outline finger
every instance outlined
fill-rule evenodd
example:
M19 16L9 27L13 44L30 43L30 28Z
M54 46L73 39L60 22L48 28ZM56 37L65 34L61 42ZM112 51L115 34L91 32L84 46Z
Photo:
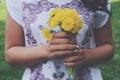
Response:
M71 57L66 57L64 60L64 62L74 62L83 61L85 58L85 53L84 55L83 51L80 53L74 53L74 55L69 56Z
M78 44L77 48L78 46L78 54L80 54L84 53L85 50L80 48Z
M80 48L79 47L77 54L81 57L78 59L83 60L84 60L86 56L85 54L85 50Z
M53 58L59 58L60 59L64 57L73 53L73 50L69 51L71 50L67 51L59 51L51 52L50 54L52 59Z
M65 66L72 67L80 65L83 65L83 61L78 61L80 62L72 62L64 63Z
M78 55L73 55L75 56L65 58L64 61L65 62L75 62L80 61L80 56Z
M55 38L57 39L53 39L48 43L53 44L76 44L77 43L75 39L71 39L61 38Z
M48 48L50 48L50 51L54 52L55 51L61 51L67 50L71 50L75 51L73 50L77 49L77 45L69 44L63 44L61 45L52 45Z
M58 32L53 34L53 38L64 38L68 37L69 39L70 36L71 35L66 32L62 31L63 32Z

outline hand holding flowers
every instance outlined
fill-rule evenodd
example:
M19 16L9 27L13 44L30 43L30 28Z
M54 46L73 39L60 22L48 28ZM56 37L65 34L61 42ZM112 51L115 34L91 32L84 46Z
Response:
M78 12L74 10L69 8L61 9L63 8L57 8L53 10L50 14L50 19L48 21L48 25L49 25L51 29L57 26L59 26L62 31L65 31L65 33L68 33L75 36L75 34L77 34L79 30L83 27L83 22L78 13L76 13ZM72 41L75 42L75 44L70 42L69 37L66 36L66 38L64 38L60 36L59 37L58 39L58 35L57 37L56 35L57 38L56 39L52 39L55 38L54 34L52 33L55 31L51 30L47 29L48 28L43 28L43 34L46 39L50 41L51 45L52 43L56 44L54 43L59 43L59 40L62 41L63 40L63 43L61 44L65 43L65 40L67 40L70 45L74 44L74 45L76 44L76 40ZM77 60L79 59L80 55L78 54L74 54L70 57L68 57L63 60L68 63L66 65L70 66L75 65L79 65L77 64L81 62L77 62L73 64L73 63L70 64L70 62L78 61ZM75 80L76 80L76 78L72 67L68 68L68 73L70 77L73 76L74 76ZM76 46L75 49L80 47ZM74 48L71 48L72 52ZM59 38L63 39L61 40ZM64 49L66 49L65 47ZM69 48L68 50L70 50ZM74 51L73 53L75 53Z

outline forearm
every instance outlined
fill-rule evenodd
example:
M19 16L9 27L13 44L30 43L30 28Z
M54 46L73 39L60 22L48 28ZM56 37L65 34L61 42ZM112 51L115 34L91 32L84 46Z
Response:
M104 44L106 45L99 46L95 48L91 49L85 49L84 52L85 57L84 62L85 65L94 65L98 64L103 63L109 60L113 57L113 53L114 49L113 45L108 44Z
M6 50L6 59L7 63L11 64L9 65L20 66L30 66L35 65L39 63L45 59L45 49L42 47L46 45L40 45L42 46L31 47L27 48L29 47L25 47L15 46L10 48Z

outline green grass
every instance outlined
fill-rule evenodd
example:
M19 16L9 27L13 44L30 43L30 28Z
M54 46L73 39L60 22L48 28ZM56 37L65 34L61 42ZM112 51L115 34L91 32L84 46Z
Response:
M120 75L119 77L120 72L120 68L119 70L120 64L120 53L119 55L120 51L120 28L119 30L120 26L120 14L119 16L120 10L120 0L111 0L112 4L112 26L114 39L115 47L115 55L113 59L109 62L105 64L99 65L100 69L101 68L104 80L120 80ZM0 3L0 80L21 80L22 75L23 73L23 69L19 68L11 67L7 64L6 64L4 56L4 38L5 40L4 36L5 20L6 19L5 14L6 16L6 7L4 3Z
M11 67L7 64L6 64L4 56L4 40L5 40L4 36L5 22L6 16L5 18L6 12L6 8L5 3L0 3L0 80L21 80L22 75L23 71L23 69L19 68Z

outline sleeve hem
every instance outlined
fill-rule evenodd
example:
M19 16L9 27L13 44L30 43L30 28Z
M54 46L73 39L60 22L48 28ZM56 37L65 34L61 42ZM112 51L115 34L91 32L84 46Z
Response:
M13 20L22 27L23 27L22 22L20 22L17 18L17 16L12 16L12 13L9 12L9 9L8 12Z
M104 22L101 22L103 23L93 29L98 29L103 27L107 22L109 18L109 15L106 15L106 19L105 17Z
M19 7L11 4L14 4L12 3L8 0L6 1L7 3L7 9L9 14L16 23L18 23L22 28L23 26L22 15L21 17L22 13L20 11L19 13L20 9L18 9Z

